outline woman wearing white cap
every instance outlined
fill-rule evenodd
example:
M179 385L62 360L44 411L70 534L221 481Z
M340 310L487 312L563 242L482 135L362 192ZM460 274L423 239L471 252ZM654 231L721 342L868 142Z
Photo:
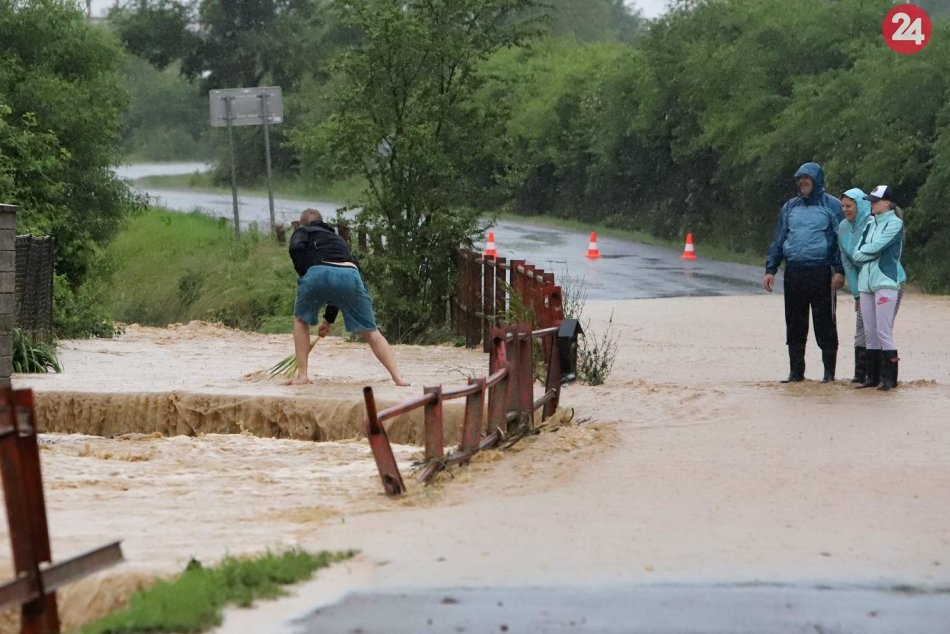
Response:
M887 390L896 387L899 357L893 335L893 326L898 304L903 274L903 269L900 263L903 235L903 220L898 216L893 189L882 184L868 194L873 216L852 256L853 261L861 265L858 281L862 316L864 323L867 347L867 369L865 381L861 387L874 387L879 385L878 389Z

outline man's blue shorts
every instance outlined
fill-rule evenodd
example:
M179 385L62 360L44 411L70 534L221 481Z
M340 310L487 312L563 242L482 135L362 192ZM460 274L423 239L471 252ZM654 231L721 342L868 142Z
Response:
M346 330L350 332L372 331L377 329L371 299L358 270L354 268L325 265L317 265L309 268L303 277L298 278L294 314L298 318L311 325L317 324L318 312L325 304L334 305L342 311Z

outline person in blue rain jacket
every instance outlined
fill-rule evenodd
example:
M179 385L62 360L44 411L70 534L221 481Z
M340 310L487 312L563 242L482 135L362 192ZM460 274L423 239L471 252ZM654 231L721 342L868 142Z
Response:
M821 351L824 368L823 382L834 381L838 342L836 319L836 292L845 284L837 236L837 230L843 218L840 200L826 193L824 173L819 163L810 162L802 165L794 174L798 195L787 201L780 210L765 263L764 287L769 292L773 291L775 274L784 261L784 293L786 334L790 371L784 382L804 381L806 345L809 327L809 311L814 324L816 340Z

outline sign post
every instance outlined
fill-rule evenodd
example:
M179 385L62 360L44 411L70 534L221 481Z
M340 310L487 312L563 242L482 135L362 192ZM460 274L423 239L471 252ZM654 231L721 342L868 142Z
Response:
M265 144L266 171L268 187L269 213L271 229L272 235L276 230L273 190L272 186L271 161L268 119L269 121L269 109L268 105L269 99L269 95L265 93L258 95L260 100Z
M230 169L231 175L232 202L233 212L234 228L236 236L240 236L239 210L237 193L236 174L232 122L232 97L224 97L226 115L229 146Z
M231 89L213 90L209 92L212 127L227 127L229 138L235 232L240 235L233 137L232 126L262 125L264 129L265 151L271 231L273 233L276 226L273 195L269 134L269 125L281 123L283 114L281 87L256 87Z

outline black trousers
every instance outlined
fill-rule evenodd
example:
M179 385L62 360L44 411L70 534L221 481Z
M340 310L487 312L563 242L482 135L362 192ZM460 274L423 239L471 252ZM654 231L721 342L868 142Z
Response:
M836 321L836 292L831 287L832 271L829 266L802 267L786 264L784 275L784 295L787 345L802 345L806 344L809 328L809 308L811 313L818 346L824 351L833 351L838 349L838 339Z

